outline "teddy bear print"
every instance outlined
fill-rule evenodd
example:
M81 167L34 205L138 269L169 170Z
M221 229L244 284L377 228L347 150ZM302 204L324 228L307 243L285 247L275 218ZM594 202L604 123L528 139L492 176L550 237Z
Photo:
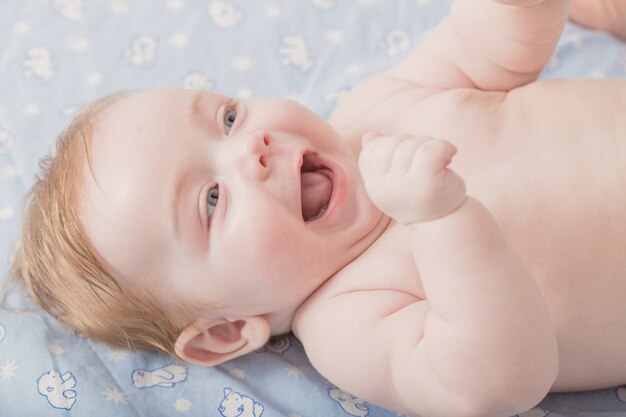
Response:
M145 388L159 387L172 388L178 383L185 381L187 378L187 366L173 364L168 366L152 370L137 369L132 373L133 387L142 389Z
M263 414L264 406L257 402L252 398L234 391L229 388L224 388L224 398L219 405L218 410L223 417L259 417Z
M138 35L132 39L131 44L124 50L122 60L123 63L134 67L147 69L151 67L156 63L157 57L158 42L155 37L147 35Z
M46 83L56 76L56 71L53 62L52 53L50 49L45 47L34 47L27 50L25 58L23 62L23 73L26 79L38 79Z
M3 154L9 152L13 147L14 143L14 139L12 135L7 131L4 130L0 128L0 154Z
M283 336L277 336L273 337L262 347L255 351L260 353L268 351L274 353L278 354L282 354L286 351L291 347L291 342L288 336L281 335Z
M278 53L281 58L282 64L286 66L291 66L300 70L300 72L305 73L309 71L313 64L313 60L310 58L308 45L306 41L303 37L294 35L286 35L281 38L281 45L278 50Z
M84 4L84 0L54 0L54 6L57 11L67 20L74 21L81 19L83 16Z
M188 89L213 89L214 85L214 82L210 80L208 76L200 72L195 71L189 73L184 77L183 82L183 88Z
M211 22L217 27L221 29L230 29L236 26L243 16L241 12L232 5L222 1L212 1L207 6Z
M53 369L41 375L36 381L39 393L43 396L45 396L51 406L58 409L63 409L70 410L76 401L77 393L74 389L76 384L76 380L74 376L71 372L67 372L61 375L59 371L55 369Z
M335 387L328 390L329 396L339 404L343 410L345 412L350 415L360 417L364 417L369 414L369 410L365 403L365 401L346 392L340 389Z
M396 29L388 32L385 37L380 46L381 50L388 56L391 57L402 56L411 49L411 39L410 35L407 31Z

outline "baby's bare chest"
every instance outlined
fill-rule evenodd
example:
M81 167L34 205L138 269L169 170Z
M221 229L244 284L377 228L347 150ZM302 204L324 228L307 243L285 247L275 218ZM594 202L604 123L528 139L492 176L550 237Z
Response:
M527 263L544 294L562 344L563 386L573 386L593 371L580 366L582 352L597 354L596 366L606 364L605 379L618 378L626 373L626 369L608 370L620 351L626 351L626 234L626 120L621 116L626 110L626 83L568 84L561 82L544 82L507 94L478 92L471 90L448 92L418 100L407 95L399 96L397 103L391 100L368 115L365 129L376 129L382 132L425 134L450 140L459 150L451 166L465 179L469 194L483 202L496 218L511 243ZM410 252L401 249L408 241L402 230L392 228L389 235L354 265L355 276L368 269L401 291L425 297L415 266L410 264ZM374 275L351 285L376 287ZM608 339L615 345L615 356L606 355ZM377 270L394 263L383 272ZM383 264L378 256L387 257Z
M536 83L509 93L488 93L467 89L425 95L418 89L413 96L406 92L375 106L346 132L347 136L363 130L376 129L384 133L410 133L447 139L457 146L458 152L450 166L466 180L468 194L478 199L489 208L512 243L548 288L554 286L563 287L560 281L589 280L594 283L616 274L626 279L626 118L622 117L626 109L626 82L574 82L551 80Z

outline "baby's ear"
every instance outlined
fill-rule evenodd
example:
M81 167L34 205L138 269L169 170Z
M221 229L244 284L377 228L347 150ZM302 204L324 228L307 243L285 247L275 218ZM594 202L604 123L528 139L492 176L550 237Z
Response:
M188 362L204 366L214 366L226 361L236 358L262 347L270 337L270 327L266 319L260 316L233 319L225 318L199 319L193 322L184 329L176 340L175 349L177 355Z

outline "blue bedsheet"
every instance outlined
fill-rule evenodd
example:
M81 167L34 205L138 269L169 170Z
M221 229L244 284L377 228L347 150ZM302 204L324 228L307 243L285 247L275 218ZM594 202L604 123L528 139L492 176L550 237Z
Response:
M342 93L369 74L398 61L448 10L449 0L210 0L90 0L5 0L0 3L0 272L4 275L19 232L20 199L33 182L38 159L53 148L57 136L77 108L95 98L118 90L165 86L214 89L241 98L256 96L292 96L326 117ZM0 310L0 416L231 416L239 408L247 416L396 416L339 390L312 369L299 342L291 335L278 338L262 350L215 368L182 365L163 355L116 350L73 334L37 308L28 313ZM626 46L612 37L568 25L555 55L542 77L626 77ZM551 395L524 416L626 416L626 386L589 393ZM14 294L11 304L28 306L29 300Z

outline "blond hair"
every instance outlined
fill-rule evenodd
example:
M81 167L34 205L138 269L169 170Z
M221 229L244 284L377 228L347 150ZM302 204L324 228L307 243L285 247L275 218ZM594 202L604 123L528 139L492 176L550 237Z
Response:
M129 93L117 93L94 101L81 110L58 138L55 156L46 156L40 162L41 174L25 197L22 222L22 236L12 261L9 277L12 283L22 283L26 290L47 312L74 330L86 336L113 346L161 351L177 357L174 349L175 341L181 330L163 310L157 298L148 291L141 294L141 298L123 289L85 236L78 215L78 206L85 163L91 168L89 153L90 140L94 133L97 116L108 106ZM180 310L175 315L191 320L192 312Z

